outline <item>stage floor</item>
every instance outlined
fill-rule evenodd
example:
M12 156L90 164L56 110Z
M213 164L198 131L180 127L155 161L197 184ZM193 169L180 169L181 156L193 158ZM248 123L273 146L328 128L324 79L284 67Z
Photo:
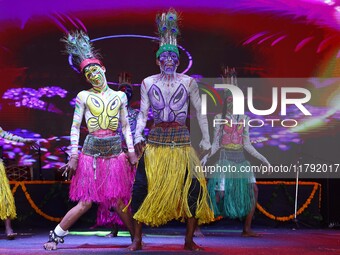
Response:
M151 228L145 229L144 244L143 250L134 252L127 251L126 247L130 244L130 238L125 231L120 232L119 237L109 238L104 235L110 232L107 230L86 230L72 229L71 234L65 238L65 244L58 244L58 250L54 251L45 251L42 244L46 241L49 230L41 230L19 231L17 238L14 240L6 240L4 235L1 235L0 244L0 254L24 254L28 255L47 254L118 254L227 254L237 255L244 254L278 255L299 254L307 255L316 254L331 255L340 254L340 233L339 229L317 229L255 228L255 230L263 236L256 238L247 238L241 237L241 230L233 228L216 228L202 226L202 232L206 235L203 237L196 237L195 242L204 248L204 251L197 252L183 251L184 232L184 228L180 227L160 228Z

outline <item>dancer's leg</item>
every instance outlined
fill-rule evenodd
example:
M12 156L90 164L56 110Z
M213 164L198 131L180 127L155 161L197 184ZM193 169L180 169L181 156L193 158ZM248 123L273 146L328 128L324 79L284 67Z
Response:
M133 242L134 234L134 228L132 218L132 213L128 210L125 211L127 212L123 212L123 209L127 206L120 200L117 202L117 206L115 207L114 208L115 211L121 219L127 228L130 233L131 239Z
M200 190L201 187L199 181L195 178L193 178L192 181L191 185L189 189L188 199L188 203L190 210L191 213L193 217L191 217L187 219L186 232L184 248L186 250L193 250L195 251L204 250L196 244L193 240L194 232L198 225L198 221L195 217L195 215L197 207L197 202L199 198Z
M44 248L47 250L53 250L57 249L57 245L59 241L63 242L63 237L68 233L68 229L85 213L91 208L92 204L92 202L84 202L80 201L76 206L69 210L60 223L55 229L54 231L51 231L50 236L50 240L44 244ZM56 239L56 241L54 240L52 239Z
M255 212L257 200L258 198L258 188L256 184L257 183L252 183L254 191L254 203L252 208L248 215L246 216L243 229L242 236L245 237L257 237L260 235L253 231L252 232L251 226L252 220Z
M5 219L5 227L6 235L8 240L13 240L17 234L18 233L14 233L11 225L11 220L12 219L9 218Z
M142 223L140 223L137 221L133 219L134 233L134 237L132 243L128 248L128 250L132 251L141 250L142 248Z
M187 219L186 231L184 249L186 250L190 250L197 251L204 250L196 244L193 240L193 235L195 230L197 226L198 221L196 218L192 217Z
M144 158L144 154L143 154L139 161L138 166L136 173L135 181L133 187L132 199L131 203L132 213L135 214L138 210L147 195L147 179L145 169ZM140 250L142 249L142 223L139 222L134 219L133 218L134 236L132 244L127 248L131 251Z

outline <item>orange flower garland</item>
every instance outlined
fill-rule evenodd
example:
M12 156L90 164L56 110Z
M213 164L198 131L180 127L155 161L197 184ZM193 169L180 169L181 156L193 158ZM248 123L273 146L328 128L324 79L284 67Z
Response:
M56 222L60 222L62 218L49 216L40 209L39 209L35 203L32 199L26 188L25 183L32 184L52 184L57 182L55 181L24 181L20 182L10 181L10 184L15 184L15 185L12 190L13 196L20 185L22 189L24 193L24 194L30 205L34 210L36 213L40 215L44 218L48 220ZM70 182L65 182L68 183Z
M18 183L15 183L15 185L12 190L13 191L11 191L13 195L14 195L16 191L20 184L21 183L16 182Z
M53 217L45 213L40 209L37 206L27 191L25 184L50 184L59 183L56 181L21 181L23 182L10 181L10 184L14 184L12 190L13 196L20 185L27 200L36 213L40 215L46 219L51 221L60 222L62 218L60 217ZM298 182L299 185L314 185L313 189L310 195L307 199L305 203L297 210L297 215L301 214L310 204L315 195L315 194L318 189L320 190L319 195L319 209L321 206L321 184L314 182ZM276 216L268 212L257 202L257 209L266 216L271 219L279 221L288 221L294 218L294 214L287 216ZM282 185L280 184L289 185L296 185L296 182L286 182L280 181L262 182L260 181L256 184L273 185ZM65 183L70 183L68 182L62 182Z
M314 182L298 182L299 185L314 185L313 189L310 195L307 199L305 203L297 210L296 215L300 215L309 205L314 197L317 190L320 188L319 197L319 209L321 205L321 184ZM288 221L294 219L295 215L293 214L292 214L288 216L276 216L268 212L258 203L257 202L256 208L262 213L269 218L274 220L281 221ZM290 182L275 181L271 182L257 182L257 184L264 184L275 185L279 184L292 185L296 185L296 182Z

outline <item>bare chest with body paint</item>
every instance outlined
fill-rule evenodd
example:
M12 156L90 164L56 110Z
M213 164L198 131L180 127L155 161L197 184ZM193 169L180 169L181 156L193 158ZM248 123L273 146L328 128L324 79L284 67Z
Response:
M243 124L239 124L245 121L245 117L238 115L233 116L228 114L226 117L227 123L223 127L222 139L221 142L224 147L230 149L241 149L243 146L243 136L245 131L244 128Z
M121 92L117 92L109 89L104 92L96 93L87 91L83 91L80 95L80 99L84 108L85 119L87 127L90 133L99 130L104 130L108 129L114 131L117 129L119 120L119 110L122 104Z
M182 125L184 125L188 114L188 109L190 92L189 87L189 79L182 79L179 75L177 78L168 81L155 78L154 79L150 79L146 85L147 95L149 99L150 105L152 109L155 124L162 122L177 122Z

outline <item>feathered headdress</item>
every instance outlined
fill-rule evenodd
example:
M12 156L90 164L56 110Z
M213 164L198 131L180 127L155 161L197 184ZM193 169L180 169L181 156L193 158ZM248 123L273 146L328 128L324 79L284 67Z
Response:
M237 77L237 73L235 67L230 68L228 67L222 66L222 80L224 84L233 85L238 86ZM225 89L224 92L224 102L222 110L222 117L225 118L227 113L229 100L231 100L230 97L232 97L232 94L230 90L229 89Z
M179 51L177 47L177 37L180 33L178 27L178 16L177 12L173 9L168 9L170 10L166 13L158 14L156 17L156 22L158 30L158 32L160 40L160 45L159 49L156 54L157 59L158 58L160 54L166 51L170 51L175 52L179 57Z
M82 31L75 31L71 32L60 40L65 43L66 53L71 55L72 57L73 64L79 67L80 71L82 72L84 68L90 64L96 64L103 65L101 61L99 60L100 56L98 52L94 48L92 44L88 35Z

